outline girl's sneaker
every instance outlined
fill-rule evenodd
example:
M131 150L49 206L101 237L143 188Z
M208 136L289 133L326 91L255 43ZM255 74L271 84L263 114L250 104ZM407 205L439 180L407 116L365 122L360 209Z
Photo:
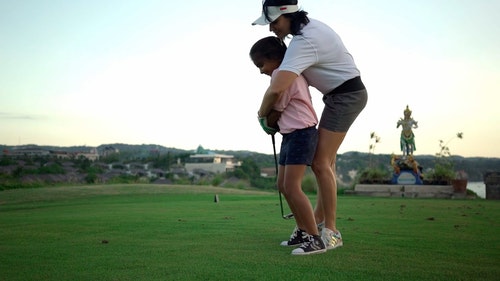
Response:
M289 239L290 240L284 241L282 241L280 245L283 246L297 246L301 245L304 241L303 236L308 234L296 226L294 230Z
M304 238L305 241L301 244L301 246L297 248L292 251L292 255L306 255L322 253L326 252L326 247L320 235L308 235L310 234L305 233Z
M323 228L323 230L321 234L321 236L326 246L327 250L336 249L334 248L341 247L343 244L342 237L340 232L335 233L335 232L327 228Z

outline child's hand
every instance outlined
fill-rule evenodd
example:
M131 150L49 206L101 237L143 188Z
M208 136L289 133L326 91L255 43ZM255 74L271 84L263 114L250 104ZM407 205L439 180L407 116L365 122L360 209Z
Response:
M258 117L258 120L260 125L265 132L269 135L274 135L278 130L269 126L267 123L267 117Z
M268 115L267 116L267 123L268 127L270 127L276 129L278 132L279 130L278 120L280 119L282 112L272 109Z

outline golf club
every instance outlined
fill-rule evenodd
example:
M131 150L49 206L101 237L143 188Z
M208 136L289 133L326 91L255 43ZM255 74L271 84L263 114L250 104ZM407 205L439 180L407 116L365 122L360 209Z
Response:
M277 180L278 172L278 166L277 155L276 151L275 138L274 134L271 134L274 155L275 165L276 178ZM289 219L293 218L293 213L290 213L286 215L284 215L283 205L281 193L279 189L280 188L277 188L278 190L280 205L282 218L285 219Z

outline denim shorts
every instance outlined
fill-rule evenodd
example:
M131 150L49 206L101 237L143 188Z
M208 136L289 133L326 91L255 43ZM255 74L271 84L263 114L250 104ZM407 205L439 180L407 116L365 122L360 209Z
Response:
M296 130L288 134L283 134L280 152L279 161L279 165L306 165L310 166L314 157L318 139L318 135L317 130L315 126L307 128Z

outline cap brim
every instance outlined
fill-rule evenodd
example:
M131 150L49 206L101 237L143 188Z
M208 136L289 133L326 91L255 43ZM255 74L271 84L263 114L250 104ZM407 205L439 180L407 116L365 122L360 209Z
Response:
M267 20L265 15L263 13L263 15L253 22L252 25L267 25L271 23L273 21L277 19L280 15L279 15L275 18L273 19L271 16L271 22Z

